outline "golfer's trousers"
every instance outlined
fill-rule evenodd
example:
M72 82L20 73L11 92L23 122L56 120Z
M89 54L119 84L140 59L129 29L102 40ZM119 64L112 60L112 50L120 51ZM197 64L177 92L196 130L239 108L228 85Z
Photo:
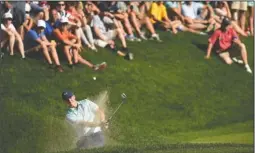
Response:
M77 142L76 146L77 144L77 148L82 149L92 148L96 147L100 147L104 146L104 137L103 132L99 131L101 132L98 132L88 136L84 136L80 138L81 139Z

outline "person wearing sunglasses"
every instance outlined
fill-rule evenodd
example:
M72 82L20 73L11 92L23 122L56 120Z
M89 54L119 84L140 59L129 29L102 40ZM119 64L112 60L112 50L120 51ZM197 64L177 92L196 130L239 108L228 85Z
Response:
M60 64L58 56L56 49L56 43L52 42L49 42L45 35L44 30L46 28L46 24L44 20L38 20L37 23L37 27L36 27L33 29L29 30L25 36L24 41L26 52L35 51L42 51L48 63L50 68L54 68L58 71L63 73L63 69L61 65ZM53 59L56 65L56 67L54 66L52 61L51 57L52 56ZM51 54L51 56L49 55Z
M10 54L12 57L14 54L14 46L16 42L18 43L18 47L22 57L22 59L25 59L24 46L20 35L16 30L12 22L13 17L11 13L8 12L3 15L3 23L1 24L0 39L1 44L1 48L8 42L9 42L9 46Z

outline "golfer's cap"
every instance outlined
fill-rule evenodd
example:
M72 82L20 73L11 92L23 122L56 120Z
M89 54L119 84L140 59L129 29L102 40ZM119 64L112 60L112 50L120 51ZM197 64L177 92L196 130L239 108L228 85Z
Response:
M37 25L37 27L42 27L46 28L46 24L44 20L38 20Z
M62 94L62 99L66 101L70 99L74 94L72 92L68 91L64 91Z
M12 20L13 17L11 13L8 12L4 14L3 17L5 19L11 18Z
M224 17L222 21L222 25L225 26L227 26L231 24L231 21L226 17Z
M60 22L63 23L68 23L68 18L63 16L62 18L61 16Z

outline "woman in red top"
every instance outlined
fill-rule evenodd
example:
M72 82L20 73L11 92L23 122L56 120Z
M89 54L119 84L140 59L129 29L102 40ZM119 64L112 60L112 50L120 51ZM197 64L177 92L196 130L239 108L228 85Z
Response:
M224 18L221 25L221 28L216 30L213 34L209 39L209 43L207 51L207 55L204 57L207 59L209 59L213 47L217 48L216 49L216 53L218 53L221 58L229 65L233 63L231 58L230 57L229 50L232 49L232 48L234 44L237 45L241 53L242 59L243 60L237 60L234 56L233 60L241 64L244 62L246 71L249 73L252 73L252 70L251 70L249 65L248 64L247 53L245 44L241 42L236 32L231 26L230 24L231 24L230 20L228 18Z

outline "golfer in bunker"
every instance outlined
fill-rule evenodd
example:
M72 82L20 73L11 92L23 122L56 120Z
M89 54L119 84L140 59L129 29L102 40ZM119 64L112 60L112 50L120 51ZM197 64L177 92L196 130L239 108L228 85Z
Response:
M77 143L77 148L81 149L85 149L104 146L104 137L103 133L102 128L107 128L107 123L105 120L105 115L103 110L99 108L99 106L93 102L87 99L81 100L82 101L77 101L75 96L72 92L68 91L64 91L62 94L62 99L67 103L69 107L67 111L66 118L69 123L71 123L75 129L79 137L79 139ZM99 115L99 121L96 121L96 116Z

